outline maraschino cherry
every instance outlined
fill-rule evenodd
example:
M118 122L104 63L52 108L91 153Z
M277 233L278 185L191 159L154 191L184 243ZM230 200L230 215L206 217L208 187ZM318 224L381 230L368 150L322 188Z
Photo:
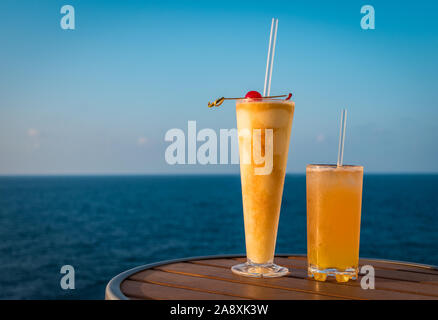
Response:
M262 99L262 96L259 92L255 91L249 91L245 96L246 99Z

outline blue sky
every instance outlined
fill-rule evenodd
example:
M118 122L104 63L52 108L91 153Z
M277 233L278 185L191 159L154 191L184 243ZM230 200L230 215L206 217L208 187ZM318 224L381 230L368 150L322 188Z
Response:
M438 172L438 79L438 35L437 2L423 0L403 3L398 1L219 1L153 1L0 1L0 174L211 173L238 172L238 165L170 166L164 161L164 152L169 143L164 141L165 132L173 127L187 131L187 121L196 119L198 128L234 128L236 124L234 103L225 103L221 109L209 110L205 103L220 96L241 96L250 90L262 91L271 19L277 16L279 24L271 94L294 93L296 105L287 172L304 173L307 163L331 163L336 162L340 109L348 108L347 131L344 162L363 165L366 172ZM60 29L60 7L66 3L75 7L76 30ZM367 4L375 6L376 30L362 30L360 7Z

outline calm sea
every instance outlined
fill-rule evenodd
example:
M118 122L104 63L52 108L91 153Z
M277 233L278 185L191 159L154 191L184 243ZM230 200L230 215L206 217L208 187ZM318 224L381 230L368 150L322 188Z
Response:
M0 299L103 299L106 283L115 275L129 268L156 261L191 256L245 252L239 176L169 176L53 177L0 177ZM410 261L438 265L438 175L365 175L364 185L360 256ZM305 176L288 175L286 179L276 252L291 253L306 253L306 217ZM67 264L72 265L76 273L76 290L63 291L60 287L60 267Z

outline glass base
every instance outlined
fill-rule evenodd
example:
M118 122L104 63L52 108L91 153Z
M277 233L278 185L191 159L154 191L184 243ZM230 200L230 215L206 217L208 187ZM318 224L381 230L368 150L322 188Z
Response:
M347 282L351 279L352 280L356 280L358 275L358 268L348 268L342 271L335 268L319 269L315 266L311 265L308 268L308 276L313 278L318 281L325 281L329 277L334 277L337 282Z
M289 272L288 268L277 265L273 263L263 264L256 264L249 261L248 262L236 265L231 268L232 272L238 275L249 277L264 278L268 278L281 277L287 275Z

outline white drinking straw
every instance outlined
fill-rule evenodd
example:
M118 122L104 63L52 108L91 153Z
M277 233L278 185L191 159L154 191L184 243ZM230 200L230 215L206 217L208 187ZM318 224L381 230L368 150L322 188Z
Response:
M268 55L267 60L265 78L263 96L268 96L270 95L270 91L272 75L273 64L274 60L275 52L276 39L278 26L278 19L273 18L272 20L268 51Z
M340 130L339 141L338 156L337 165L338 167L342 166L343 162L344 145L345 139L346 120L347 114L347 110L345 109L343 109L341 115L341 121Z

